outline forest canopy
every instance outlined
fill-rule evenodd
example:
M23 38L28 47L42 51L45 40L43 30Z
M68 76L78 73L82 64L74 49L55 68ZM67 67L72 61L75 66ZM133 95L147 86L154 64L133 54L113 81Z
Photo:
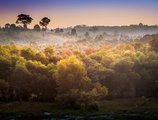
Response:
M89 52L85 51L69 50L66 52L59 52L52 47L47 47L40 51L36 50L32 48L24 48L14 45L0 45L0 100L3 101L27 100L40 101L53 101L62 105L72 107L78 107L83 103L86 105L90 102L111 98L142 97L140 96L151 97L158 97L158 66L157 39L155 38L148 43L126 43L120 44L115 47L102 47L94 49Z

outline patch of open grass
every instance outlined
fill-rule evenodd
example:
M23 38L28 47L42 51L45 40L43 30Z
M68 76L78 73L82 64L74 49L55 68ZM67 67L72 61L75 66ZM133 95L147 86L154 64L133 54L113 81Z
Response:
M94 115L101 114L105 114L115 112L125 112L130 111L137 112L150 111L154 111L154 112L158 111L158 100L156 99L151 99L147 101L144 100L140 98L141 99L136 98L138 99L119 99L108 101L107 100L105 101L100 102L100 107L99 111L95 112L85 111L70 109L64 109L60 108L53 103L43 102L18 102L4 103L0 103L0 113L3 114L31 114L36 115L41 114L45 111L47 111L53 113L70 114L76 115L85 114L96 114Z

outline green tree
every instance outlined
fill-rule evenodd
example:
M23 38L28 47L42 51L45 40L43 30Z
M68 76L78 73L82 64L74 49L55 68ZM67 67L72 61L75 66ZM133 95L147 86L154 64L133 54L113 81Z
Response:
M57 83L59 87L59 92L64 93L69 92L73 89L81 89L85 79L84 78L86 74L85 68L83 63L75 57L73 56L70 57L62 60L57 63Z
M25 58L27 60L33 60L35 55L35 52L30 48L25 48L27 49L22 49L21 52L21 56Z
M31 88L30 90L31 86L30 85L32 81L31 81L32 76L31 74L27 69L24 62L20 61L19 60L16 64L15 69L13 71L10 79L12 88L13 88L13 90L15 93L15 95L14 95L16 99L21 100L28 100L31 94Z
M116 61L111 64L111 66L115 71L120 72L126 72L124 73L132 71L134 64L133 62L125 59L121 59L121 60Z
M37 99L40 100L49 101L53 101L57 93L56 90L56 86L57 88L56 82L53 76L54 76L56 70L56 66L54 64L50 64L46 66L45 65L40 63L41 62L32 61L28 61L26 64L26 66L28 70L32 75L32 81L31 85L32 93L37 96Z
M36 61L39 61L44 64L48 64L49 62L47 58L43 52L38 52L40 53L36 53L34 57Z
M0 100L5 101L3 100L7 100L7 98L9 87L9 83L7 81L0 79Z
M6 57L0 56L0 79L6 79L7 80L10 75L11 71L12 67L11 69L12 65L12 64L10 60Z

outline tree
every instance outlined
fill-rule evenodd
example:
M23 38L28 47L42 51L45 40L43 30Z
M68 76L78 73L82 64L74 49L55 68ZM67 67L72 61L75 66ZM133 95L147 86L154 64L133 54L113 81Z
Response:
M55 97L57 92L56 91L56 82L53 78L54 75L53 74L55 73L56 67L54 64L49 64L48 66L44 66L46 65L39 63L41 62L33 61L28 61L26 64L27 69L32 75L32 82L30 83L31 85L31 90L32 94L33 94L38 97L36 98L39 100L49 101L53 101Z
M65 93L69 92L73 89L81 89L82 85L82 83L83 83L85 79L84 76L85 78L85 72L86 74L84 64L83 65L82 61L79 60L75 57L73 56L62 60L57 63L57 83L59 87L59 92L61 93Z
M56 28L55 31L55 33L63 33L64 31L64 30L60 28Z
M76 29L73 28L71 31L71 35L76 35L77 34Z
M21 100L28 100L31 94L30 91L31 91L30 87L31 88L30 84L32 79L30 78L32 77L30 72L28 70L25 65L26 64L21 61L17 61L15 68L13 71L10 79L11 85L13 89L15 96L16 99Z
M10 27L11 30L16 30L16 25L15 24L11 24Z
M9 87L9 83L7 81L0 79L0 98L1 100L5 100L7 98L7 94Z
M134 53L135 51L135 49L133 45L127 44L120 44L116 46L117 49L123 51L127 51L127 50Z
M65 31L62 29L60 29L60 33L63 33Z
M26 49L22 49L21 52L21 56L25 58L27 60L33 60L35 55L35 53L32 49L28 48Z
M40 31L41 30L39 25L37 24L36 24L33 29L35 31Z
M16 22L18 24L23 24L23 28L26 29L27 29L27 25L31 23L33 19L29 16L31 15L21 14L17 16L18 18Z
M89 65L88 67L87 65L87 75L90 79L91 77L92 82L98 82L98 81L103 79L104 77L105 79L105 70L107 69L100 64L95 61L92 61Z
M35 60L38 61L39 61L44 64L48 64L49 60L48 62L47 58L44 53L40 52L38 53L36 53L35 56Z
M143 23L139 23L139 27L143 27Z
M104 39L102 35L97 35L95 38L96 41L100 41Z
M90 28L89 31L95 32L99 29L95 26L94 26Z
M152 49L153 50L157 52L158 52L158 36L157 38L155 37L154 39L149 42Z
M47 57L51 57L55 52L54 48L50 46L49 46L44 49L44 53Z
M0 79L8 79L9 76L11 72L11 61L6 57L0 56Z
M8 23L6 24L5 25L5 29L10 29L10 24Z
M129 61L125 59L121 60L123 59L116 61L111 64L112 68L116 71L119 72L123 72L124 73L132 71L134 64L132 61Z
M84 35L87 39L91 37L90 36L88 32L87 31Z
M43 17L39 23L43 28L44 31L48 30L47 29L48 24L50 23L50 19L46 17L44 17L44 19Z

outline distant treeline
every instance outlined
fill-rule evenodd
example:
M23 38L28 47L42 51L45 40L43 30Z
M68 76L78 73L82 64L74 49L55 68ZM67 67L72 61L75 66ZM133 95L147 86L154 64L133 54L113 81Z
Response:
M75 30L83 31L85 30L91 32L96 32L100 30L103 31L108 32L108 31L112 32L116 34L120 32L134 32L135 30L140 31L140 30L145 31L150 31L148 32L154 31L158 31L158 25L145 25L142 23L137 24L139 25L132 24L128 26L127 25L121 26L93 26L79 25L73 26L75 27L59 28L51 29L51 31L58 33L63 33L64 30L70 29L72 30L72 34L76 34ZM29 30L27 26L32 23L33 18L29 15L23 14L19 14L17 17L16 24L12 23L12 24L7 23L1 28L0 26L0 30L7 31L22 31L27 30L42 31L46 31L49 24L51 20L47 17L42 18L39 22L39 24L35 24L33 28ZM20 23L22 25L19 25ZM18 25L16 25L17 23Z
M30 15L23 14L19 14L17 17L16 24L14 24L15 23L11 24L8 23L6 24L5 25L3 28L0 29L8 31L9 30L15 30L13 31L20 30L18 31L25 30L29 30L27 26L30 24L31 24L31 23L33 19L34 18L30 17ZM39 22L39 24L36 24L33 29L37 31L43 30L44 31L48 30L47 29L47 26L50 22L51 20L47 17L42 18ZM16 26L17 23L18 24L22 24L23 26L20 25ZM41 25L42 29L40 27Z

